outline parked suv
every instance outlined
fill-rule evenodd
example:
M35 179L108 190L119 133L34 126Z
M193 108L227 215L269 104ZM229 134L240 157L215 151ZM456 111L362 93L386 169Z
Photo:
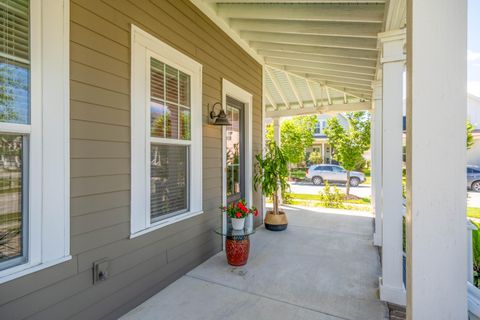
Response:
M480 168L476 166L467 166L467 188L472 190L476 192L480 192Z
M324 181L342 183L347 183L347 174L346 170L342 167L337 165L323 164L321 165L314 165L309 167L306 177L312 181L314 185L321 185ZM359 185L361 183L365 182L365 176L362 172L352 171L350 173L350 186L354 187Z

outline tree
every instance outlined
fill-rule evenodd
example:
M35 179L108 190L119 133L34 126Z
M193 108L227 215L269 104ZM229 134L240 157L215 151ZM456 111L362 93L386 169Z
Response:
M312 152L311 152L308 159L310 164L320 164L322 161L323 160L321 155L320 152L314 151Z
M305 154L305 150L311 146L314 140L313 134L314 134L315 123L317 122L317 116L298 116L282 121L280 129L281 131L280 135L281 139L280 148L290 164L295 164L304 160ZM269 125L267 128L266 137L267 142L274 140L273 125Z
M474 143L474 141L473 132L475 128L473 124L469 121L467 120L466 126L467 134L467 141L466 139L467 150L471 149L473 147Z
M327 126L324 131L328 139L330 144L335 150L333 157L334 159L343 165L347 173L346 195L349 196L350 188L350 171L354 170L356 166L363 158L363 153L370 148L370 115L366 112L353 112L346 115L349 122L349 128L345 129L340 123L337 117L332 118L327 121Z

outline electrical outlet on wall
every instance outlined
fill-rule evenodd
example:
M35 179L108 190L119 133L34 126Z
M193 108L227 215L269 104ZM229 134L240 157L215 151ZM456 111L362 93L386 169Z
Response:
M93 283L96 284L103 281L107 280L109 276L109 262L106 258L93 262Z

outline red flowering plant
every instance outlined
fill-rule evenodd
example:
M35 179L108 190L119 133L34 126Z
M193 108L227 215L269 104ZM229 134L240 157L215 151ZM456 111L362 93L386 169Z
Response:
M220 207L221 210L227 214L230 218L234 218L239 219L247 217L249 214L253 214L255 216L259 215L258 214L258 210L254 207L248 208L245 200L243 199L240 200L236 202L235 201L231 203L227 206Z

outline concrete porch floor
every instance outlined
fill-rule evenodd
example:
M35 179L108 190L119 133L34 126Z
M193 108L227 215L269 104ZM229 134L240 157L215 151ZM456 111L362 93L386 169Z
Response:
M214 256L121 318L123 320L135 320L166 319L172 320L205 319L299 319L334 320L338 319L363 320L388 319L388 310L386 305L378 299L378 279L380 272L380 264L377 249L372 245L373 219L368 213L326 209L312 209L291 207L286 210L289 220L288 230L281 232L270 232L261 227L251 238L251 250L248 265L238 268L228 266L224 252Z

